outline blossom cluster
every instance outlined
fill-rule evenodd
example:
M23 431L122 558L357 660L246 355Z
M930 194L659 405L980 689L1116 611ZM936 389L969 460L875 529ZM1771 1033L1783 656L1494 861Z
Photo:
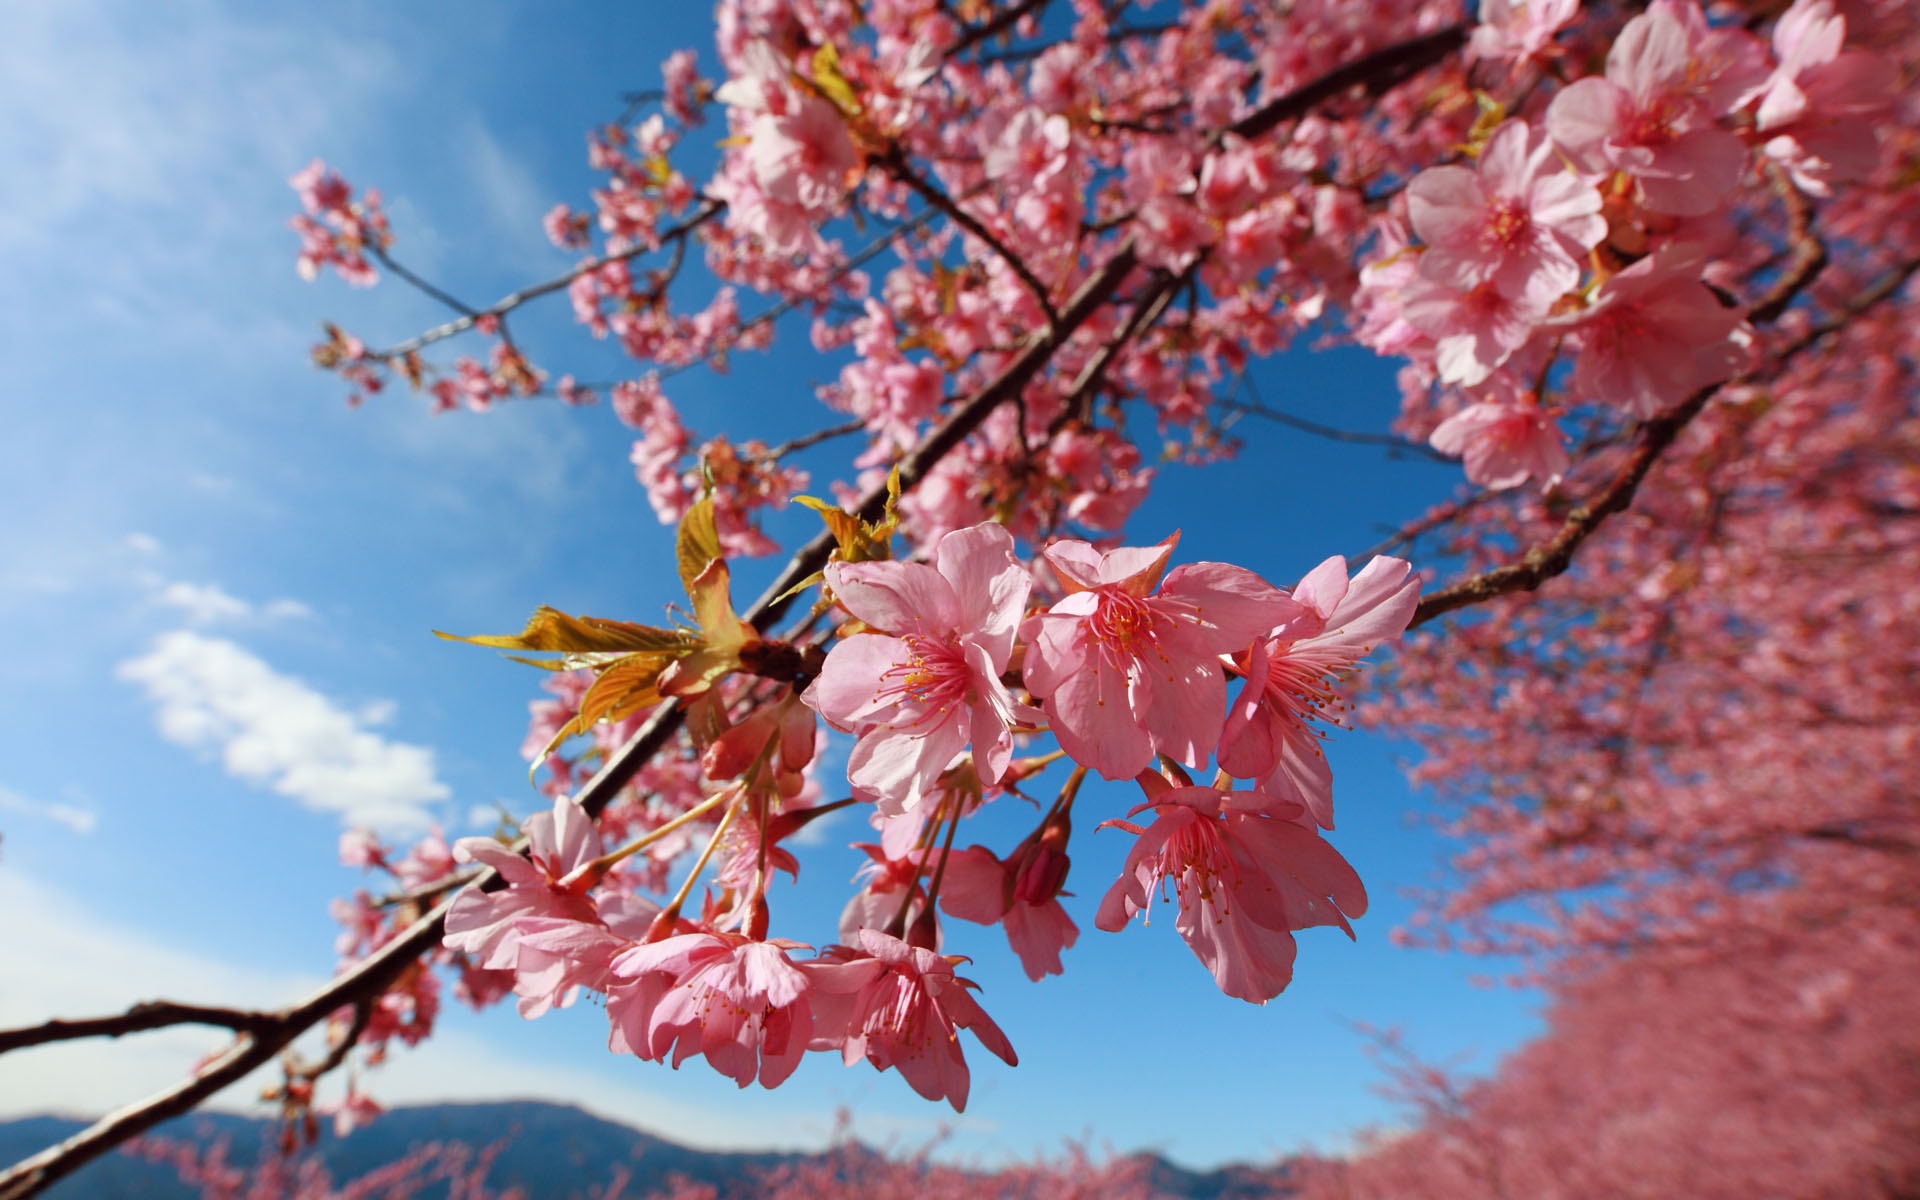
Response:
M333 267L346 282L356 286L370 286L378 281L378 271L367 261L366 252L384 250L393 240L379 190L369 189L356 201L350 185L318 158L288 180L300 198L304 211L288 221L302 242L295 266L302 279L313 280L323 267Z
M1846 20L1828 0L1800 0L1775 24L1771 48L1740 27L1711 24L1694 0L1658 0L1625 25L1607 53L1604 73L1577 79L1555 95L1539 117L1500 120L1472 146L1473 163L1420 170L1406 185L1405 217L1385 232L1386 255L1366 267L1356 304L1366 312L1372 345L1410 358L1421 379L1439 383L1454 397L1454 410L1429 433L1434 449L1463 458L1469 480L1493 489L1559 482L1571 463L1560 416L1596 404L1640 421L1655 418L1701 387L1726 380L1740 368L1752 337L1739 307L1711 278L1711 260L1736 237L1728 203L1747 171L1777 171L1782 186L1825 197L1835 184L1865 178L1878 160L1874 121L1890 107L1898 71L1881 54L1842 50ZM1482 57L1526 64L1551 53L1551 34L1576 16L1573 4L1492 5L1474 43ZM1557 404L1543 404L1541 383L1568 362L1571 375Z
M1015 1053L942 946L941 917L1001 927L1030 978L1059 973L1080 931L1063 906L1073 817L1098 800L1081 786L1088 774L1140 788L1140 801L1097 822L1135 838L1123 870L1098 906L1096 925L1118 931L1165 891L1177 906L1176 927L1226 994L1264 1004L1291 981L1298 929L1348 923L1366 911L1367 894L1352 866L1320 836L1334 820L1320 721L1339 721L1339 681L1409 622L1419 586L1405 561L1379 557L1350 579L1344 560L1331 558L1287 590L1229 563L1169 564L1177 541L1103 551L1081 540L1051 542L1030 569L1005 527L985 522L941 536L926 561L832 561L820 581L842 625L810 677L774 687L749 675L738 689L711 684L692 701L686 768L645 778L647 819L627 804L599 824L565 794L522 825L519 847L495 838L433 839L399 861L365 835L342 846L348 861L385 868L411 889L470 865L491 869L502 886L462 891L446 917L445 950L464 966L475 1003L512 991L527 1018L573 1003L584 991L603 996L612 1050L676 1065L695 1055L740 1084L779 1085L810 1049L898 1071L919 1094L963 1108L970 1085L959 1030L1011 1064ZM879 836L832 945L807 957L808 944L773 935L767 890L773 872L799 870L787 840L815 817L850 804L865 808ZM1064 757L1075 768L1030 835L1004 855L979 844L955 848L959 823ZM811 774L821 722L854 737L842 802L822 805ZM378 944L379 913L365 903L342 910L357 932L350 955ZM551 710L548 738L590 702L579 693ZM669 867L699 849L695 869L663 904ZM1212 762L1219 773L1204 787L1187 774ZM1060 750L1036 755L1033 740L1050 732ZM689 902L697 879L707 884L697 917Z

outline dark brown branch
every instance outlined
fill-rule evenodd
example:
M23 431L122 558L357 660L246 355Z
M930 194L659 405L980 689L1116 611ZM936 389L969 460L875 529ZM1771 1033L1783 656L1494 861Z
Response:
M1535 589L1567 569L1577 548L1612 514L1626 509L1654 463L1726 383L1700 389L1675 409L1644 424L1626 463L1591 501L1574 509L1554 536L1530 549L1519 561L1470 577L1422 599L1409 628L1449 612L1514 591ZM1775 369L1834 333L1898 291L1920 268L1920 260L1911 261L1893 271L1830 319L1810 329L1776 353L1768 367ZM1775 296L1797 294L1811 280L1791 273L1776 284L1762 303L1771 303ZM1795 257L1816 270L1825 261L1824 253ZM1744 382L1754 376L1746 374L1728 383Z
M55 1019L36 1026L0 1030L0 1054L31 1046L98 1036L114 1038L134 1033L187 1024L214 1026L242 1033L258 1030L273 1021L273 1014L249 1010L184 1004L167 1001L143 1001L116 1015L71 1020Z
M410 903L427 903L436 902L448 892L462 888L480 878L483 873L480 869L470 869L449 875L443 878L411 888L381 896L372 902L375 908L387 908Z
M1756 324L1774 321L1827 264L1828 256L1825 245L1812 228L1813 210L1811 203L1777 164L1768 164L1769 176L1787 211L1790 224L1789 240L1791 260L1785 272L1770 290L1755 302L1748 314L1749 321Z
M1049 430L1049 438L1072 420L1090 421L1091 397L1102 381L1112 361L1139 331L1157 323L1181 285L1196 268L1191 265L1179 274L1161 271L1137 299L1122 329L1097 352L1070 386L1060 415Z
M1216 143L1229 133L1254 141L1286 121L1305 115L1321 104L1359 86L1370 95L1377 95L1424 69L1437 64L1465 43L1466 26L1455 24L1427 35L1384 48L1336 69L1305 85L1270 102L1229 126L1215 139Z
M978 220L964 210L950 197L914 170L901 149L896 145L880 160L881 165L923 199L929 206L947 217L966 232L992 249L1031 293L1046 316L1050 326L1058 326L1059 316L1052 303L1047 288L1015 254Z
M18 1200L33 1195L96 1157L172 1116L187 1112L210 1096L267 1063L304 1031L324 1020L342 1005L379 995L438 940L444 918L453 901L448 899L422 920L354 968L293 1006L271 1013L260 1029L242 1033L234 1044L179 1083L151 1097L105 1115L88 1128L0 1173L0 1200Z
M833 439L859 432L865 428L865 422L856 419L791 439L768 450L763 457L766 462L774 462L790 454Z
M1013 28L1020 20L1045 8L1051 0L1020 0L981 24L966 29L946 51L946 58L955 57L978 44L989 40Z
M289 1077L311 1083L344 1064L349 1054L369 1026L377 997L367 996L356 1001L353 1007L353 1015L349 1028L330 1046L328 1053L317 1063L306 1063L288 1051L286 1069Z

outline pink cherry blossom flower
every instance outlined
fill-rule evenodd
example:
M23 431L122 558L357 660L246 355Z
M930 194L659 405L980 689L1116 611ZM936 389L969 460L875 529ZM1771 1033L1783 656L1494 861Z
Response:
M289 178L289 185L295 189L307 213L313 216L345 211L351 203L351 187L339 174L329 169L323 160L316 158L306 167Z
M1536 403L1483 402L1472 404L1444 420L1429 437L1429 444L1441 453L1463 458L1469 481L1492 490L1509 489L1532 479L1547 488L1558 482L1570 465L1564 435L1556 421Z
M511 991L519 997L517 1008L522 1018L533 1019L554 1008L570 1007L581 991L606 992L611 988L610 968L614 958L646 936L661 908L644 897L615 893L598 897L596 905L597 921L590 923L563 917L524 915L516 918L517 954Z
M1581 257L1607 235L1599 189L1563 167L1553 143L1522 120L1509 120L1492 132L1474 168L1442 165L1419 173L1408 186L1409 216L1414 229L1428 246L1418 265L1422 276L1463 292L1489 280L1503 294L1549 304L1579 284Z
M906 562L834 563L825 568L826 581L847 611L882 633L856 634L838 643L802 700L839 728L861 734L849 759L848 778L855 786L876 794L885 809L908 809L918 804L959 752L971 745L981 781L998 782L1012 758L1011 727L1023 717L999 677L1006 670L1032 581L1014 556L1012 538L1003 527L987 523L945 534L935 546L935 566Z
M318 1116L332 1116L333 1130L335 1138L344 1138L356 1130L370 1124L386 1111L384 1107L360 1089L358 1081L350 1077L345 1095L340 1100L314 1105L314 1113Z
M592 819L569 798L557 798L552 811L533 814L521 825L530 847L525 857L490 837L461 838L454 846L453 857L461 863L476 862L496 870L508 886L493 893L470 888L462 892L447 914L445 944L449 948L475 956L483 968L502 969L515 967L518 937L514 922L524 916L556 917L598 924L599 918L586 890L598 881L586 867L601 854L601 840Z
M864 1057L879 1070L896 1069L915 1091L928 1100L946 1099L957 1112L964 1112L971 1078L959 1041L959 1030L970 1029L985 1048L1011 1066L1019 1061L1008 1039L969 993L974 983L954 974L954 966L966 959L943 956L870 929L860 931L858 948L830 947L818 960L801 964L813 983L814 1049L840 1049L847 1066Z
M770 200L812 212L833 207L845 193L848 175L859 165L859 154L848 134L843 117L831 103L813 96L800 99L790 112L780 115L762 114L750 125L747 153L763 193Z
M1621 169L1638 179L1648 209L1675 215L1700 215L1713 209L1738 181L1748 157L1740 138L1714 124L1755 87L1765 70L1759 46L1742 29L1710 28L1695 3L1658 0L1645 13L1628 22L1609 53L1605 77L1577 80L1554 98L1546 117L1548 130L1581 169L1596 174Z
M344 867L386 867L387 851L371 828L355 827L344 831L339 841L339 860Z
M1014 875L1015 860L1003 862L984 847L975 846L949 854L942 876L939 905L949 916L984 925L1000 924L1029 979L1038 981L1048 975L1064 974L1060 953L1076 943L1079 930L1058 900L1060 882L1064 881L1065 854L1052 856L1060 865L1059 877L1038 886L1021 887L1022 880Z
M1115 932L1150 905L1154 892L1171 879L1178 905L1177 928L1225 994L1263 1005L1289 984L1297 947L1291 931L1318 925L1336 925L1353 937L1348 918L1363 915L1368 905L1364 887L1351 866L1309 826L1300 805L1256 792L1224 792L1204 787L1169 788L1128 815L1154 809L1155 821L1145 829L1121 820L1106 822L1139 834L1120 876L1101 901L1096 918L1098 928Z
M1479 0L1478 23L1474 29L1469 44L1470 53L1479 58L1515 61L1553 57L1559 52L1552 39L1578 12L1579 0Z
M1401 315L1408 325L1433 337L1435 362L1439 380L1471 387L1480 384L1532 339L1535 329L1548 317L1550 301L1535 293L1514 295L1503 292L1489 280L1465 291L1421 277L1409 281L1400 293Z
M625 1029L626 1040L643 1059L664 1060L670 1052L675 1068L694 1054L703 1054L712 1067L744 1088L757 1077L763 1087L776 1087L792 1073L814 1036L809 977L786 956L800 944L783 940L755 941L741 935L702 930L632 947L614 959L610 972L619 979L651 977L658 996L636 1027Z
M1220 767L1235 777L1255 780L1259 792L1304 806L1320 826L1333 829L1331 774L1313 721L1334 719L1342 705L1334 683L1381 644L1399 639L1417 608L1419 581L1406 561L1388 556L1375 557L1349 582L1345 558L1334 555L1302 578L1292 594L1306 612L1254 644L1243 663L1248 683L1239 696L1224 728L1219 753Z
M420 839L392 869L398 882L403 889L417 889L444 878L453 873L457 866L457 861L439 826L434 825L426 836Z
M1779 64L1763 88L1755 117L1756 131L1770 135L1763 152L1783 165L1802 188L1815 195L1831 195L1830 183L1867 178L1878 161L1877 120L1890 104L1900 82L1898 67L1883 55L1859 51L1841 52L1847 22L1829 0L1799 0L1776 22L1772 41Z
M661 63L664 88L664 108L677 120L686 125L698 124L700 120L700 85L696 53L690 49L682 49L671 54Z
M1729 337L1742 321L1739 311L1725 307L1701 280L1702 258L1693 247L1670 245L1606 280L1587 309L1566 319L1581 341L1572 381L1576 393L1624 408L1641 419L1651 419L1694 390L1730 377L1738 365L1739 351Z
M911 927L926 910L926 895L920 881L930 850L921 844L907 847L896 857L890 857L885 847L860 842L852 848L865 852L870 860L856 871L856 878L865 881L844 907L837 927L843 943L853 944L862 929L885 930L889 928ZM924 806L893 820L910 821L926 810Z
M1196 767L1212 752L1224 721L1225 677L1218 657L1243 650L1255 637L1300 614L1299 605L1250 570L1207 561L1177 567L1156 590L1178 534L1151 548L1125 548L1103 553L1084 541L1055 542L1045 552L1068 594L1048 611L1029 620L1023 681L1041 701L1056 739L1074 760L1114 780L1136 776L1159 752Z

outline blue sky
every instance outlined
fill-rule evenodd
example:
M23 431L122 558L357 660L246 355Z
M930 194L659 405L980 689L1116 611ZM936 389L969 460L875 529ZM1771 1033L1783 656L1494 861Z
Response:
M101 1010L150 997L280 1003L332 970L330 900L360 883L334 860L337 833L352 818L480 832L476 811L537 808L518 753L536 675L427 632L512 630L536 604L648 621L675 595L669 541L630 475L627 437L608 411L535 403L436 418L405 394L349 411L340 385L306 364L322 318L386 342L440 319L433 305L389 281L368 293L295 278L289 175L317 156L387 195L403 261L460 294L483 301L567 267L537 226L551 202L585 203L584 130L618 113L621 91L657 85L660 58L708 38L704 5L430 3L309 6L32 0L0 10L0 342L9 379L0 399L0 615L14 635L0 664L0 1025ZM1354 945L1327 929L1304 934L1296 984L1264 1009L1221 997L1166 921L1109 936L1091 929L1091 907L1117 870L1125 838L1078 821L1072 911L1084 929L1064 977L1029 985L996 932L961 925L949 936L1023 1060L1014 1070L973 1049L974 1097L964 1118L917 1100L899 1079L818 1056L781 1090L742 1092L696 1063L679 1072L606 1055L603 1017L588 1005L534 1022L448 1010L436 1041L368 1077L386 1102L532 1095L566 1100L699 1145L819 1145L844 1105L865 1137L912 1146L948 1127L950 1153L991 1161L1086 1137L1119 1150L1156 1149L1195 1167L1345 1143L1360 1126L1394 1119L1351 1021L1402 1027L1425 1054L1483 1062L1536 1029L1533 996L1470 985L1497 963L1392 948L1387 933L1412 911L1401 890L1433 881L1444 846L1421 824L1388 743L1351 733L1333 743L1340 822L1334 841L1366 878L1375 901ZM1137 541L1184 529L1180 560L1225 558L1289 584L1326 554L1357 551L1458 483L1457 471L1247 423L1245 456L1206 473L1171 471L1132 527ZM183 1032L0 1057L0 1112L103 1110L176 1078L209 1039ZM791 328L773 354L669 385L694 428L772 439L813 427L801 381L830 375ZM1338 425L1382 429L1394 406L1389 367L1363 357L1299 355L1264 370L1266 401ZM775 909L790 936L826 942L856 859L826 845ZM517 326L537 362L587 378L618 377L622 360L572 325L561 301ZM983 833L1005 850L1029 818L1014 812ZM835 463L824 451L809 460L822 493ZM1088 798L1130 805L1118 787Z

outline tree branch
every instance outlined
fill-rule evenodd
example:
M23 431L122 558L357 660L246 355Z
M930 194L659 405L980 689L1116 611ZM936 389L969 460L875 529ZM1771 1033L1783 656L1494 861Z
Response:
M1476 575L1423 598L1408 628L1415 627L1446 613L1514 591L1532 590L1568 569L1576 550L1609 515L1626 509L1654 463L1726 383L1702 388L1673 410L1642 425L1637 443L1611 482L1589 502L1574 509L1554 536L1532 548L1520 560ZM1815 326L1777 352L1769 365L1772 370L1834 333L1898 291L1920 268L1919 258L1901 265L1830 319ZM1797 294L1811 279L1795 270L1776 284L1762 303L1771 304L1776 296ZM1795 260L1814 272L1825 262L1824 250L1817 254L1797 254ZM1755 377L1751 372L1727 383L1744 382Z
M1021 0L981 24L965 29L952 45L946 50L946 56L950 58L958 55L978 44L1009 30L1023 18L1044 9L1051 0Z
M531 300L566 288L577 279L613 262L625 261L656 250L670 243L679 243L726 208L724 202L708 198L692 217L663 233L654 245L641 244L624 251L589 260L554 278L519 290L480 310L473 310L406 272L395 271L435 298L463 313L460 317L429 329L392 347L368 354L371 359L392 360L473 328L481 318L501 316ZM391 267L392 263L382 255L382 261Z
M0 1030L0 1054L31 1046L98 1036L116 1038L129 1034L185 1024L209 1025L243 1033L257 1030L272 1022L273 1014L250 1010L185 1004L168 1001L143 1001L116 1015L79 1019L55 1019L36 1026Z
M1338 68L1266 104L1228 127L1213 139L1216 144L1230 133L1253 141L1288 120L1307 114L1319 105L1355 87L1363 87L1371 96L1387 90L1419 71L1439 63L1465 43L1467 26L1455 24L1415 39L1389 46Z
M914 170L899 146L895 145L879 160L881 165L918 195L931 207L947 217L966 232L992 249L1032 294L1046 316L1050 326L1059 325L1059 316L1052 303L1046 287L1017 256L977 219L963 209L950 197Z

